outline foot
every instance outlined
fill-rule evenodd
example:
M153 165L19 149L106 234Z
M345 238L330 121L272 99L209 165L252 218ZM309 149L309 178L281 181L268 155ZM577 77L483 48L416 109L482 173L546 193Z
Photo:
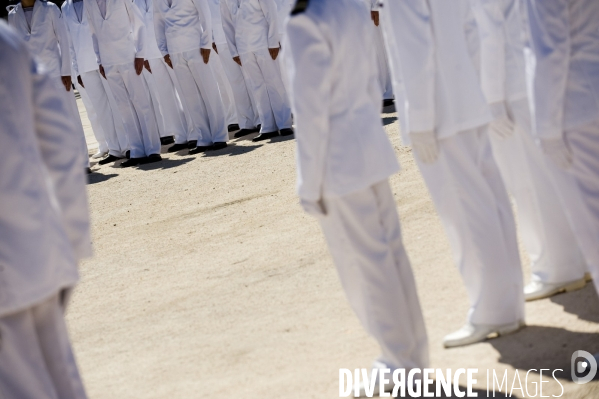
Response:
M492 338L513 333L525 327L524 321L517 321L517 322L500 325L475 325L468 323L459 330L444 337L443 344L445 348L464 346L484 341L488 338Z
M393 105L394 105L394 100L392 99L387 99L383 100L383 107L387 107Z
M97 159L105 157L108 153L108 151L99 151L99 150L90 158L95 159Z
M228 126L228 132L232 132L240 130L240 128L238 124L231 124L229 125Z
M252 129L242 129L235 133L234 138L238 138L246 136L250 134L255 133L259 131L259 129L254 128Z
M192 149L197 147L197 140L191 140L187 142L187 147L188 149Z
M281 137L282 136L289 136L294 134L294 130L291 128L284 128L286 129L281 129L279 133Z
M160 137L161 145L167 145L175 143L174 136L169 136L165 137Z
M90 169L89 167L85 169L86 174L91 174L92 172L91 167Z
M160 154L151 154L143 160L142 164L146 164L158 162L162 160L162 158Z
M375 380L374 384L374 388L372 392L367 393L371 395L367 395L366 384L362 381L360 384L358 396L353 395L354 392L352 387L352 397L366 398L367 397L378 397L380 390L379 386L380 376L380 371L383 369L387 369L391 370L391 374L386 374L385 378L390 381L384 385L383 390L385 392L393 392L394 384L392 378L393 368L377 360L374 363L371 369L371 373L369 374L369 378L371 377L374 369L378 369ZM367 381L372 385L371 380ZM406 369L406 373L408 372Z
M583 277L582 279L561 283L546 283L534 281L525 286L524 290L525 300L528 301L532 301L550 297L560 293L573 291L581 289L586 285L587 280Z
M257 142L265 140L275 138L273 137L278 137L279 135L278 131L274 131L276 132L262 133L260 134L251 140L254 142Z
M225 142L215 142L209 149L208 151L214 151L226 148L227 147L227 143Z
M197 146L189 150L189 155L193 155L202 153L210 150L212 146Z
M136 166L140 164L145 163L146 157L142 157L144 158L131 158L121 163L120 166L124 168L129 167Z
M103 159L98 162L99 165L103 165L118 161L119 160L122 158L118 157L117 157L113 155L107 155L109 156Z
M125 158L128 159L130 159L130 150L127 150L125 154Z
M169 147L167 151L170 153L177 152L188 148L188 144L186 141L185 143L177 144L172 145L174 146Z

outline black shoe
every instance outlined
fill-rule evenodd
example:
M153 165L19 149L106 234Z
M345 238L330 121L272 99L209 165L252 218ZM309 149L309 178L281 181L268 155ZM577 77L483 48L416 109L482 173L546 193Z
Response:
M394 100L392 99L387 99L383 100L383 107L387 107L393 105L394 105Z
M238 124L232 124L228 125L228 132L233 132L239 130L240 130L240 128Z
M227 147L227 143L225 142L216 142L206 151L214 151L223 149Z
M85 169L86 174L88 174L88 175L92 173L91 167L90 169L89 167Z
M212 146L196 146L196 147L189 150L189 155L193 155L205 152L211 149Z
M294 134L294 130L291 128L284 128L286 129L281 129L279 133L281 137L282 136L289 136Z
M113 155L108 155L107 157L103 159L98 162L99 165L103 165L118 161L119 160L122 158L118 157L117 157Z
M175 144L172 146L168 148L167 152L171 153L173 152L177 152L188 148L188 142L180 144Z
M151 154L147 157L143 158L143 162L142 160L141 164L148 164L158 162L162 160L162 158L160 154Z
M175 143L174 137L172 136L168 136L166 137L160 137L161 145L167 145Z
M136 166L145 162L146 158L147 157L142 157L144 158L131 158L121 163L120 166L124 168L129 167Z
M262 133L260 134L253 139L252 138L252 142L257 142L280 136L278 131L274 131L276 132Z
M187 147L188 149L192 149L196 147L197 147L197 140L191 140L187 142Z
M127 150L125 154L125 158L128 159L130 159L130 150Z
M234 138L238 138L243 137L256 132L260 130L250 129L242 129L235 133Z

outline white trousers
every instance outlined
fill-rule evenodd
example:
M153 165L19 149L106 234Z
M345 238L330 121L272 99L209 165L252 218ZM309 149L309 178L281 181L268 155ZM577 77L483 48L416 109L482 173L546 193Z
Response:
M182 97L194 126L192 133L188 136L188 140L197 140L197 146L207 146L217 142L228 142L228 133L226 128L224 111L216 79L209 64L204 64L199 49L171 55L174 69L182 91Z
M394 99L393 87L387 52L384 41L382 27L376 27L373 23L372 26L375 30L375 44L379 79L384 100L390 99Z
M523 244L530 258L533 280L548 283L563 283L583 278L586 271L586 264L570 225L556 189L553 185L546 158L531 136L531 120L527 101L523 99L512 105L510 111L516 124L516 129L512 137L501 139L490 133L493 152L508 191L513 197L517 206L518 226Z
M187 131L183 109L176 91L176 85L172 78L176 78L173 72L173 76L168 72L169 67L162 58L148 60L152 73L151 73L144 68L144 76L148 85L153 107L157 122L160 137L179 136L185 136Z
M5 399L83 399L87 398L76 364L58 296L55 296L45 302L21 312L0 318L0 398Z
M104 66L105 73L122 118L128 139L131 158L140 158L160 153L160 138L157 123L153 110L148 87L143 76L136 74L133 62L129 64Z
M586 259L588 270L592 275L597 292L599 293L599 119L586 125L566 131L565 136L567 142L573 153L573 164L569 169L563 170L550 161L548 163L558 195L563 204L580 247Z
M63 83L61 77L57 77L53 80L58 91L63 96L63 100L66 102L68 111L73 125L74 131L77 137L72 138L80 143L81 163L85 169L86 168L90 167L89 155L85 138L85 133L82 124L79 112L74 93L72 88L67 92Z
M278 62L272 59L267 48L256 52L252 52L240 55L242 66L249 80L256 104L262 126L261 127L261 133L266 133L275 132L279 130L292 127L292 123L290 103L282 81L280 69Z
M493 156L486 126L473 130L465 131L438 141L439 157L434 164L423 164L415 157L447 235L453 252L454 258L466 287L470 302L468 321L474 324L498 325L516 322L524 318L523 278L517 243L516 229L509 199Z
M227 44L219 44L218 48L222 64L229 81L232 91L236 109L238 122L241 129L251 129L256 127L260 122L259 116L251 90L251 85L245 73L245 70L238 65L232 58Z
M107 83L101 76L98 70L81 74L82 81L85 86L84 91L86 92L90 102L97 115L100 126L104 134L104 139L110 155L122 157L127 149L122 147L119 139L119 135L123 136L125 133L120 115L116 115L116 119L109 101L107 90ZM118 124L121 133L116 132ZM92 126L95 133L95 128L92 122ZM101 151L104 147L100 146ZM95 137L99 140L98 135Z
M233 93L222 63L221 56L212 50L209 63L211 66L218 85L219 90L225 113L225 118L227 125L232 124L238 124Z
M428 366L428 340L411 266L402 242L400 225L394 198L387 179L366 189L341 197L324 198L327 215L319 219L348 301L364 327L378 342L382 351L381 361L391 368L423 368Z
M74 84L76 88L79 93L87 113L88 118L90 122L93 132L99 147L99 152L104 153L108 152L108 145L106 141L104 130L100 121L101 121L96 112L88 93L86 89L79 84L76 80L73 80Z

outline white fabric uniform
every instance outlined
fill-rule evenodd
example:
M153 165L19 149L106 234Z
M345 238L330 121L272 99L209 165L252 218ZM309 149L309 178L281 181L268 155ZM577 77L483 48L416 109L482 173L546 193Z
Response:
M295 0L275 0L277 8L278 27L279 33L279 40L281 44L284 42L284 38L286 30L286 21L295 3ZM281 53L277 59L281 72L282 81L284 85L287 94L288 96L291 90L289 86L289 79L287 75L287 70L284 59L284 55ZM282 51L286 51L283 48Z
M410 264L402 243L399 221L394 198L387 179L399 170L396 156L380 122L380 89L377 78L371 34L354 28L370 22L366 6L359 0L312 0L305 12L291 17L287 25L286 57L292 90L298 150L298 195L306 201L323 200L327 214L319 218L348 300L364 327L380 344L382 351L381 361L391 368L425 368L428 364L428 341Z
M38 0L34 4L30 27L20 3L9 13L8 21L10 26L17 31L20 38L24 40L31 54L35 54L37 58L46 69L49 76L53 77L53 82L67 103L70 117L76 122L76 134L72 137L80 145L81 164L89 168L88 152L84 133L73 90L67 92L61 80L61 76L71 76L71 62L69 50L69 36L59 8L55 4Z
M198 146L207 146L217 142L226 142L228 137L223 106L217 82L210 63L204 64L199 48L212 50L212 32L210 11L206 0L159 0L155 0L154 7L155 29L158 47L162 55L170 55L171 60L182 91L182 100L186 103L185 107L189 113L194 125L194 129L188 136L186 141L197 140Z
M501 325L524 320L523 282L516 238L515 226L509 200L492 154L487 131L490 115L472 59L471 49L466 35L471 24L471 9L467 0L410 0L399 2L388 2L381 11L385 19L382 24L390 41L389 51L398 53L391 57L393 74L402 73L409 107L409 126L407 132L435 132L439 151L438 159L433 164L423 164L417 156L417 162L446 231L458 267L467 289L471 306L467 320L473 324ZM401 60L401 69L396 66L397 60ZM404 141L409 142L407 134Z
M0 360L0 392L3 398L70 399L82 399L86 397L72 354L61 311L58 307L58 294L72 288L78 280L77 259L91 255L88 209L84 175L80 165L79 142L72 139L76 129L74 121L69 117L68 107L52 81L32 59L24 43L0 20L0 98L5 99L0 120L0 209L11 212L0 212Z
M62 8L63 17L70 37L71 51L71 58L75 85L80 92L88 113L94 132L99 143L104 139L106 148L100 143L100 151L108 151L110 155L122 157L128 148L128 141L119 111L112 108L109 99L112 94L107 82L100 75L86 12L82 8L81 19L76 11L72 0L68 0L63 3ZM81 88L76 81L76 76L81 76L85 88ZM93 114L97 114L97 123L93 119ZM81 1L80 6L85 6Z
M230 52L233 57L240 56L242 67L249 81L261 122L261 133L275 132L292 126L291 111L287 94L282 79L278 62L272 59L268 50L270 48L279 48L278 13L274 0L221 0L221 17Z
M182 106L176 92L174 78L175 80L174 71L169 72L170 67L165 63L162 55L157 46L154 23L154 14L153 0L134 0L134 3L139 9L144 18L144 23L146 27L146 34L145 45L146 49L145 58L150 63L151 73L144 68L144 76L149 89L155 116L157 121L160 137L179 136L181 137L187 135L187 129Z
M594 0L572 0L568 1L546 0L540 1L528 0L528 4L532 43L536 60L532 84L535 107L535 134L541 138L564 138L573 154L573 164L567 171L559 168L549 161L556 189L563 203L596 286L599 291L599 186L599 3Z
M522 14L520 0L503 0L497 1L475 0L473 4L481 39L481 73L483 90L489 104L504 104L516 127L512 137L501 139L491 132L491 139L494 155L507 188L516 201L521 239L530 257L533 280L545 283L562 283L583 279L586 269L584 258L579 248L556 190L552 184L546 159L540 148L533 142L530 112L526 91L526 72L524 52L525 46Z
M76 89L79 93L82 101L86 110L86 113L93 131L96 140L98 144L98 152L103 153L108 153L109 150L101 120L98 115L89 96L86 89L77 82L77 77L74 75L72 78Z
M136 74L134 64L134 58L145 58L145 28L142 15L138 8L128 1L114 0L106 0L106 15L102 14L97 0L84 0L84 8L87 15L92 38L93 47L99 64L103 66L107 79L121 115L127 135L131 158L140 158L153 154L160 154L160 141L158 128L147 85L143 77Z
M383 36L383 31L379 20L379 27L375 26L373 22L371 25L375 30L374 39L374 43L376 50L377 63L379 74L379 78L384 100L392 99L394 98L392 81L388 58ZM368 0L372 11L379 11L379 0Z

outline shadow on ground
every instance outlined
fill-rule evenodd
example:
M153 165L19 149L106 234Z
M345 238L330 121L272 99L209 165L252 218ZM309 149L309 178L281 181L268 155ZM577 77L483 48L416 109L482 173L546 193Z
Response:
M103 174L96 172L86 176L88 177L88 184L95 184L103 182L115 177L119 175L115 174Z
M203 156L207 158L209 157L224 156L226 155L231 156L235 156L239 155L246 154L262 146L262 144L258 145L244 146L238 146L232 143L225 148L220 150L212 151L205 152Z
M398 119L395 117L384 117L383 119L382 117L382 122L383 126L386 126L391 124L395 122Z
M581 319L596 323L599 323L599 298L594 287L593 283L588 283L583 289L576 291L551 297L550 301L561 306L562 306L564 311L576 315ZM599 341L599 330L597 340Z
M176 159L177 160L169 159L163 159L162 161L154 163L142 165L138 165L137 169L145 171L160 170L164 170L184 165L194 160L196 157L188 157L190 158Z

